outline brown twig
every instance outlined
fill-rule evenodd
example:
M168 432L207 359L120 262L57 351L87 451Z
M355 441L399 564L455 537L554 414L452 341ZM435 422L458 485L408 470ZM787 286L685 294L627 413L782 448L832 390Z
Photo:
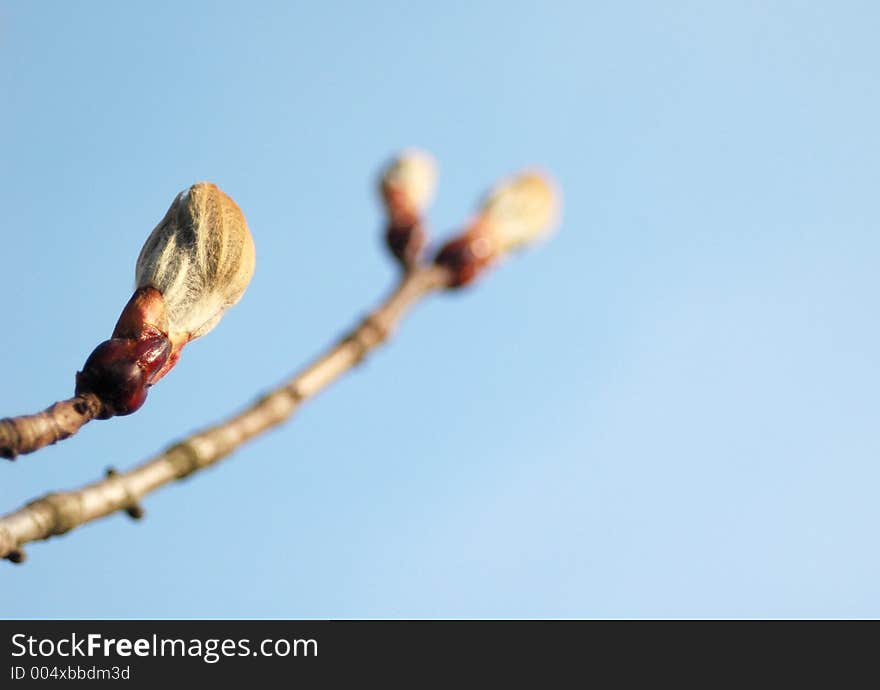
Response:
M292 378L261 397L248 408L224 421L191 435L127 472L110 471L105 478L75 490L50 493L0 518L0 556L15 562L24 561L24 544L63 534L79 526L120 511L139 518L143 513L138 501L145 495L167 484L210 466L231 453L248 440L287 420L302 402L313 396L362 360L365 355L386 340L409 306L431 293L450 285L451 274L445 267L426 265L406 273L388 299L329 350Z
M32 452L74 435L85 424L101 415L104 407L102 402L95 394L87 393L54 404L40 413L0 419L0 457L13 459L18 455Z

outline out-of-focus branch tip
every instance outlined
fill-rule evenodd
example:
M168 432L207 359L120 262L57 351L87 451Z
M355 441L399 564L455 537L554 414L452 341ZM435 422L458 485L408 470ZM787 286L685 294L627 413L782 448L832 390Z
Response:
M485 198L473 219L462 232L442 246L435 259L435 264L447 267L453 276L450 288L461 287L471 282L489 266L507 254L547 236L558 225L561 209L561 199L556 185L545 172L527 171L499 182Z
M417 149L406 149L399 154L384 168L380 180L380 190L387 215L386 244L393 255L406 270L413 268L418 262L427 240L427 235L424 226L424 213L432 200L435 192L437 176L437 167L432 155Z

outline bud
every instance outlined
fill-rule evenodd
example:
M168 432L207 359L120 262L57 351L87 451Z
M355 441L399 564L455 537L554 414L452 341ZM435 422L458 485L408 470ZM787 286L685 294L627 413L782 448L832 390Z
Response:
M187 342L208 332L216 326L225 311L242 297L253 275L255 263L254 244L244 216L235 202L212 183L202 182L194 185L177 196L165 216L152 232L141 250L136 267L136 288L153 287L163 295L168 321L168 332L173 341Z
M426 235L422 226L422 216L433 197L436 185L436 164L429 154L413 149L409 149L402 152L386 167L381 178L380 188L389 219L386 235L386 242L392 253L405 268L414 266L426 242Z
M384 171L381 180L381 190L387 207L392 217L397 212L407 212L415 216L422 215L433 199L437 178L436 164L431 154L415 149L406 149L390 162Z
M479 212L480 223L484 226L483 231L494 245L499 253L506 252L539 239L554 228L559 212L559 199L553 185L547 177L537 173L529 172L504 181L496 186L486 198Z
M503 181L494 187L486 197L473 221L463 233L443 246L435 259L435 263L448 267L453 275L451 287L457 287L469 283L487 266L505 254L544 236L554 228L558 219L560 202L555 186L547 176L534 172L527 172Z
M104 417L128 414L138 409L146 399L146 389L164 376L176 363L185 344L211 330L219 321L226 310L241 298L253 274L255 261L254 244L243 215L236 203L213 184L204 182L193 186L178 195L141 250L136 267L136 290L123 311L109 340L98 346L77 375L76 394L94 393L105 403Z

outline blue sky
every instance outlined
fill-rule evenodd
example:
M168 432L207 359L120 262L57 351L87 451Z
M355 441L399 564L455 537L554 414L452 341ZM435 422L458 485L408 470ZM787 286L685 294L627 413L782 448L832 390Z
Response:
M386 349L304 408L291 423L260 438L217 467L147 498L141 524L119 515L30 549L26 566L0 568L0 615L7 617L880 617L878 390L880 386L877 181L880 177L878 10L873 3L764 2L580 3L575 2L175 3L0 2L0 198L4 212L0 415L33 412L72 392L74 373L95 345L107 337L130 294L139 247L179 190L198 180L213 180L241 204L256 240L258 270L246 296L211 334L193 344L136 415L88 425L77 438L0 468L0 511L7 512L39 494L92 481L109 465L128 468L177 438L233 411L299 367L380 299L395 278L383 249L374 173L396 149L417 144L438 157L442 179L430 222L436 238L456 228L494 179L533 163L553 172L565 195L564 223L552 241L511 260L467 292L435 298L417 310Z

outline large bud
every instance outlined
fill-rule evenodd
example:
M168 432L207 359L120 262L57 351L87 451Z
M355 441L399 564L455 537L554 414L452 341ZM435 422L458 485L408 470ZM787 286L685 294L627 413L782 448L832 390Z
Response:
M97 347L77 376L77 394L92 392L105 402L105 416L128 414L139 408L146 398L146 388L155 383L175 365L185 344L214 328L226 310L241 298L253 274L255 262L254 244L243 214L235 202L212 183L202 182L194 185L177 195L164 217L149 236L138 257L136 268L136 290L120 316L111 338Z

